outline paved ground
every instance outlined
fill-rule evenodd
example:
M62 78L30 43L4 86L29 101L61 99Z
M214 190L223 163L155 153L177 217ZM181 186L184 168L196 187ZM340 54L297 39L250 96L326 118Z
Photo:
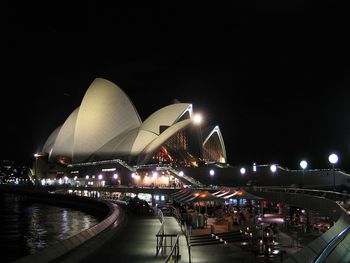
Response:
M155 256L156 252L156 235L161 225L158 218L154 217L138 217L129 215L127 220L128 220L126 227L120 233L97 252L87 259L83 261L84 263L93 262L128 262L132 263L137 262L164 262L164 259Z
M309 232L305 233L301 231L301 230L297 228L292 226L287 226L289 227L284 227L280 229L279 237L281 245L286 252L286 258L290 255L296 253L319 236L320 234L317 235L313 233Z
M114 238L107 244L87 259L82 263L99 262L127 262L131 263L159 262L164 262L166 256L160 256L156 257L156 235L160 227L160 223L157 217L138 217L129 215L127 224L123 231ZM214 245L193 247L191 250L191 262L194 263L238 262L242 262L242 259L248 257L240 249L229 244L227 245ZM181 262L190 262L189 258L189 254L185 237L182 233L179 225L174 217L165 217L165 229L166 233L176 233L180 234L180 246Z
M160 223L157 217L139 217L128 214L128 221L126 227L108 243L86 260L82 261L83 263L98 262L126 262L131 263L160 262L164 262L169 250L167 250L164 256L156 256L156 235L160 227ZM238 262L263 262L266 260L257 258L249 251L245 251L238 247L230 243L225 245L212 245L191 247L191 263L204 263L229 262L233 263ZM186 239L174 217L165 217L165 232L169 234L180 234L180 249L181 261L186 263L190 262ZM299 242L294 244L290 234L293 229L281 229L279 239L282 248L287 252L284 259L289 255L296 252L301 249L300 246L311 240L306 235L300 235ZM280 258L276 258L271 262L280 262ZM168 239L168 244L171 242Z

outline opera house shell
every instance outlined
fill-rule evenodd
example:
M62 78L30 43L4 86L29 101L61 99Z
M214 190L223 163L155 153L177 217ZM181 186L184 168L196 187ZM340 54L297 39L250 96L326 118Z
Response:
M148 186L154 185L165 186L172 186L172 182L177 180L184 184L190 184L194 186L209 185L224 185L228 186L247 185L291 185L300 182L304 176L301 171L294 171L278 166L278 170L271 176L270 166L265 164L256 166L257 170L250 170L246 165L247 173L242 175L238 166L234 167L228 164L223 137L218 126L205 128L195 124L192 103L175 103L161 108L142 121L134 105L125 93L116 85L108 80L97 78L92 82L83 98L81 103L67 118L60 126L55 129L47 139L41 151L37 156L30 172L33 182L37 179L45 179L45 184L60 181L65 183L70 180L73 184L77 182L85 186L99 185L104 180L107 186L116 184L112 176L118 175L120 180L118 184ZM332 184L328 171L309 171L305 179L305 184L326 186ZM338 172L337 177L337 184L349 185L348 176ZM103 179L96 179L101 175Z
M226 153L223 138L218 126L206 130L198 135L198 130L193 123L193 114L192 103L175 103L162 108L152 114L142 122L136 108L126 94L115 84L105 79L97 78L90 85L80 105L71 113L63 124L54 130L45 143L42 152L47 153L49 163L71 164L119 158L129 164L140 166L160 162L187 166L196 165L200 162L213 162L226 163Z

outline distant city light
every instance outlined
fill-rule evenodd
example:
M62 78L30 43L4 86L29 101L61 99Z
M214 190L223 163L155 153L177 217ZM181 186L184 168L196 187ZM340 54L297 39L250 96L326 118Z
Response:
M246 172L246 169L242 167L240 170L240 172L243 176Z
M253 163L253 171L256 172L257 170L256 163Z
M98 179L101 180L103 179L103 177L101 173L99 176L98 174Z
M180 177L183 177L184 176L184 172L182 171L180 171L179 174Z
M113 179L118 179L118 174L115 173L113 176Z
M274 174L277 170L277 166L273 164L273 165L270 166L270 169Z
M213 176L215 175L215 172L212 168L209 173L212 177Z

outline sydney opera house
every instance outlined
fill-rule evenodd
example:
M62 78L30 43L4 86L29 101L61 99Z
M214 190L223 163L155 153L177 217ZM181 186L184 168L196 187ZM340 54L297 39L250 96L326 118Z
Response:
M128 97L117 85L105 79L97 78L91 83L84 96L81 103L68 117L65 122L56 128L47 139L40 153L36 155L36 161L32 172L39 178L69 180L73 178L81 184L126 184L170 186L184 183L195 184L199 182L185 175L181 169L185 168L204 167L208 164L225 165L227 160L225 147L222 135L218 126L203 129L197 121L192 104L188 103L175 103L159 109L142 122L136 108Z
M202 128L198 120L199 116L193 113L193 106L189 103L175 103L161 108L142 121L134 105L125 93L116 85L108 80L97 78L91 84L83 98L81 103L68 117L65 122L56 128L47 139L40 153L35 154L35 160L31 174L33 180L40 180L42 184L72 184L84 186L95 186L114 185L166 187L189 185L200 187L204 185L228 186L271 185L298 186L306 185L310 188L328 188L332 186L349 187L350 181L348 174L341 171L323 169L293 170L274 164L251 165L243 167L233 167L228 164L223 137L218 126Z

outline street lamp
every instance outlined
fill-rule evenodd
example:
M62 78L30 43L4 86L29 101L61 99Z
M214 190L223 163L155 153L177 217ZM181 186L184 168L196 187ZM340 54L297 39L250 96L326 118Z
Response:
M335 179L335 173L334 166L338 161L338 156L335 154L333 153L329 155L328 159L329 161L332 165L333 181L333 190L337 189L336 188Z
M38 176L38 158L42 156L44 156L40 153L36 153L34 154L35 160L35 174L34 178L35 182L34 182L36 186L38 183L38 179L39 181Z
M275 173L277 170L277 166L273 164L273 165L270 166L270 169L272 173Z
M246 172L246 170L243 166L240 170L240 172L243 176Z
M203 119L202 115L198 113L196 113L195 115L194 113L193 119L193 123L199 127L199 133L200 149L200 158L203 159L203 142L202 137L201 126Z
M270 169L273 175L275 174L277 170L277 166L274 164L273 163L270 167ZM274 180L274 175L272 179L272 184L274 184L275 178Z
M215 172L212 168L209 172L210 176L214 176L215 174Z
M307 167L308 164L307 161L303 160L300 162L300 166L302 169L302 187L304 183L304 172Z

